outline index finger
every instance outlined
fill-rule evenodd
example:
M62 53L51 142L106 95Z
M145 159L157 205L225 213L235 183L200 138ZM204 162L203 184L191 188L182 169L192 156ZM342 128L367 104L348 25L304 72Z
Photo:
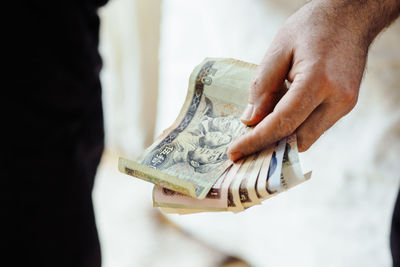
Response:
M306 79L295 79L287 92L278 103L272 113L267 116L251 131L235 140L228 150L228 156L234 161L244 156L254 153L267 147L273 143L291 134L301 125L317 106L321 104L323 100L323 96L317 92L321 90L312 90L313 87L309 86L311 82L307 82Z

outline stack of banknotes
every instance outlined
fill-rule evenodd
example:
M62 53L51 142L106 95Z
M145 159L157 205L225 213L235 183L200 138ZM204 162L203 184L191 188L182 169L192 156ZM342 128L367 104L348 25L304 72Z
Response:
M261 151L235 162L229 160L226 153L229 145L239 136L253 129L245 126L239 119L247 104L248 94L251 81L255 73L256 65L232 59L217 59L207 58L194 69L190 77L187 98L174 124L164 131L156 140L136 161L119 158L119 170L129 175L154 183L153 198L154 206L162 208L162 212L184 214L202 212L225 211L240 212L247 208L261 203L262 201L305 181L310 178L311 173L303 174L298 156L296 136L292 135Z

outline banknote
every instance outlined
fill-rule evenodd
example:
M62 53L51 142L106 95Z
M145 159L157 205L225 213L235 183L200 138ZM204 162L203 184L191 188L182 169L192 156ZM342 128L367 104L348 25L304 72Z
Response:
M190 197L174 191L157 186L154 187L153 196L153 202L154 206L163 207L168 207L198 209L210 209L217 210L219 209L226 210L227 206L228 190L233 178L236 174L239 169L241 164L243 160L234 163L217 181L213 186L205 198L201 200Z
M246 131L246 126L240 121L240 117L247 104L248 89L255 73L256 65L231 59L206 59L192 72L189 82L188 93L184 104L174 124L163 133L139 158L134 161L122 158L119 161L119 171L156 184L162 187L199 199L204 199L218 179L232 163L228 158L226 153L227 149L233 140Z
M254 187L259 171L259 169L260 165L257 169L256 164L261 161L262 163L261 156L261 152L254 154L254 158L250 164L243 177L243 178L240 183L238 192L240 198L241 204L244 208L260 203L257 196L255 196L250 193L251 191L251 187L250 183L254 180Z
M307 176L303 174L298 154L297 143L296 135L292 135L287 138L287 142L285 147L285 151L282 163L281 179L279 187L272 188L273 191L280 192L285 191L294 186L303 182L308 179L311 173Z
M226 205L220 205L223 203L222 195L218 202L213 202L208 199L198 200L194 200L186 195L184 198L173 199L175 195L171 195L170 198L158 198L162 203L161 207L163 212L167 213L188 214L203 212L232 211L236 213L260 203L268 198L287 190L305 181L310 178L311 172L303 175L297 149L296 135L291 135L285 139L286 141L283 146L280 141L274 146L270 146L262 151L236 162L234 166L236 169L231 175L230 179L226 178L232 170L232 167L224 175L224 177L219 179L213 188L226 188L230 182L227 192L223 197L226 198ZM268 188L268 177L277 172L280 176L279 185L272 190ZM277 161L277 157L283 161L279 165ZM282 166L280 170L278 166Z
M252 206L260 204L264 200L307 180L312 173L303 175L298 155L296 139L295 135L286 137L267 148L234 163L227 158L227 149L236 138L252 129L241 122L240 117L247 105L248 92L251 81L255 73L256 65L232 59L219 59L207 58L194 69L190 77L187 96L182 108L174 123L167 129L135 160L119 158L118 168L122 172L155 184L153 192L153 205L168 213L188 214L206 211L212 212L223 211L239 212ZM288 90L284 83L282 90Z
M257 158L258 154L255 154L248 156L241 165L230 186L228 192L229 201L228 202L228 209L229 211L238 212L244 210L244 206L242 204L242 200L240 194L240 186L243 180L245 179L246 175L251 168L254 164L256 158Z
M256 183L256 189L257 197L260 199L265 199L271 196L271 192L268 191L267 186L268 174L272 174L269 170L271 165L272 167L276 166L276 153L275 151L277 147L276 145L272 145L269 149L268 147L269 152L265 158L264 159L260 168L260 170Z
M281 175L282 163L284 155L286 143L286 137L278 142L276 150L272 157L267 180L267 189L270 193L274 193L281 185Z
M160 207L160 210L165 214L174 214L185 215L198 213L205 212L216 212L219 210L212 210L200 209L182 208L161 207Z
M249 169L247 173L240 186L240 191L239 189L242 205L246 208L259 204L262 204L257 194L256 185L257 187L257 181L259 177L261 171L262 165L266 159L271 157L273 150L268 148L258 153L257 157L252 165Z

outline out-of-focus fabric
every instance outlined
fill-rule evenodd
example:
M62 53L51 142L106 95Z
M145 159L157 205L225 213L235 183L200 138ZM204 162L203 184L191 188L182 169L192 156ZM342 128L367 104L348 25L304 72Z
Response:
M137 156L141 151L153 141L157 105L158 83L158 56L160 17L160 0L153 1L141 0L113 0L100 10L101 22L101 44L100 49L103 59L104 65L101 77L102 78L106 139L106 148L133 157Z

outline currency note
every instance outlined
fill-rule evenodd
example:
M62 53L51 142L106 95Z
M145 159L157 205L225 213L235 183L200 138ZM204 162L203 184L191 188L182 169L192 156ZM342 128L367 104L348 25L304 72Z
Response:
M234 176L235 176L240 167L242 161L238 161L231 166L217 181L213 186L205 198L201 200L193 198L174 191L156 186L154 187L153 196L153 200L154 206L163 207L171 207L185 209L183 208L196 209L209 209L220 210L218 209L226 210L227 207L228 189Z
M228 190L228 207L218 209L211 207L180 206L178 207L165 205L161 210L166 213L189 214L203 212L230 211L237 212L243 211L243 208L247 208L257 204L256 202L243 201L252 198L243 196L243 180L247 186L246 196L254 187L254 182L250 182L247 175L252 172L253 168L257 169L255 165L257 164L261 166L258 175L256 183L257 187L256 193L259 199L264 200L279 193L287 190L305 181L311 177L311 172L302 175L300 163L297 152L297 145L295 136L288 136L286 145L284 146L284 150L280 182L280 187L275 190L274 192L268 191L266 184L268 173L273 174L276 169L277 164L272 156L273 152L278 148L273 146L257 154L253 155L251 159L241 159L240 163L241 164L242 171L237 173L233 179L234 180ZM240 180L239 198L241 206L237 206L238 200L237 193L237 185ZM260 189L265 190L265 194L262 197L259 193ZM263 157L264 159L261 164L256 162ZM259 183L264 183L264 185L258 187ZM215 185L212 187L221 187ZM242 164L247 161L247 164ZM236 198L233 197L236 193Z
M270 165L267 181L267 190L272 193L276 192L280 187L281 185L281 177L282 163L286 145L286 138L280 140L277 145L276 151L273 153L271 161L271 167Z
M259 152L257 157L248 171L240 186L240 194L242 205L246 208L256 205L261 204L261 202L257 194L256 187L257 182L259 174L260 174L262 165L266 158L268 158L270 154L272 154L273 150L268 148L263 150Z
M269 198L267 197L271 195L271 192L268 192L267 187L268 174L271 174L270 169L270 165L272 165L272 167L276 167L276 151L275 153L276 146L274 145L269 148L269 152L265 158L264 159L260 168L260 171L257 178L256 185L256 189L257 197L260 199L264 199Z
M160 206L160 210L165 214L173 214L186 215L198 213L205 212L218 212L218 210L213 211L215 210L200 209L182 208L161 207Z
M281 176L280 187L273 189L279 192L285 191L294 186L303 182L311 177L311 173L307 176L303 174L298 155L297 143L297 139L295 133L287 138L287 142L286 144L285 151L282 163L282 171Z
M251 205L249 204L251 203L255 203L259 202L257 197L254 198L251 194L250 196L250 191L247 186L249 182L253 177L258 175L259 169L256 169L256 163L261 161L262 162L260 153L255 153L253 161L250 164L240 183L238 192L240 197L241 205L245 208Z
M228 192L228 210L235 212L238 212L243 210L244 208L242 204L240 193L240 186L248 171L252 166L258 154L253 154L244 159L244 161L241 165L230 186Z
M216 181L232 163L227 157L226 150L234 139L245 132L246 127L240 120L240 116L247 104L248 88L255 73L256 65L231 59L205 59L192 73L190 78L187 97L179 115L173 125L169 128L135 161L120 158L119 165L120 171L159 185L168 189L199 199L205 198Z

